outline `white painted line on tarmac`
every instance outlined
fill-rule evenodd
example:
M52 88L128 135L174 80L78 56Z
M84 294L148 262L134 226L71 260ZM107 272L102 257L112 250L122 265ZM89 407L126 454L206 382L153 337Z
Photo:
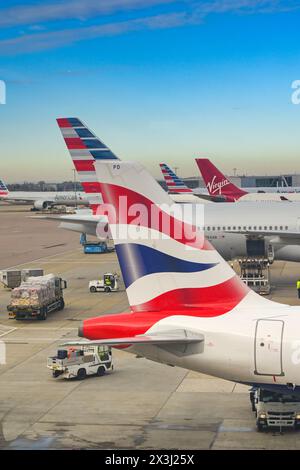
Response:
M10 333L18 329L19 328L12 328L7 331L1 334L0 333L0 337L2 337L9 334Z
M23 263L16 265L4 268L2 269L12 269L26 265L27 265L30 263L34 263L39 261L49 259L47 258L52 258L56 256L65 255L63 254L69 253L80 250L80 248L77 249L67 250L63 252L48 256L38 258L33 260L27 261Z

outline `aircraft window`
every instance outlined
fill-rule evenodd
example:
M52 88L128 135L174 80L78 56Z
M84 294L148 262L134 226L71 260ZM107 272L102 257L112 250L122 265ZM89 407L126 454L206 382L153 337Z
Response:
M252 226L250 226L249 225L248 230L252 230Z
M262 226L259 226L259 230L262 230Z
M273 226L269 226L269 230L273 230Z
M243 230L246 231L247 229L247 227L245 226L243 226Z
M240 227L239 225L238 230L241 230L241 226Z
M267 230L269 228L266 226L264 226L264 230ZM270 229L271 229L271 228L270 227Z
M210 231L210 226L208 226L207 229L207 231Z
M288 230L288 226L285 226L285 230Z
M283 226L280 226L280 230L283 230ZM277 227L274 228L277 229Z
M219 227L217 227L217 231L220 231L222 229Z
M231 228L234 230L236 230L236 227L234 226Z
M228 226L227 230L231 230L231 226Z
M223 228L224 232L226 229L226 227L224 225Z
M215 231L215 227L212 227L212 231Z
M256 230L258 228L255 226L254 225L253 230Z

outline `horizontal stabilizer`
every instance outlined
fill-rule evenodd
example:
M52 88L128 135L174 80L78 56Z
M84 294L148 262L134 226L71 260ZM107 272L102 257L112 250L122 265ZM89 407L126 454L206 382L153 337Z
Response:
M204 336L201 334L194 334L189 336L181 334L180 335L172 334L154 334L150 335L138 335L131 337L98 340L88 341L75 341L67 342L60 345L63 346L102 346L137 345L166 345L177 344L186 345L195 343L199 343L204 341Z

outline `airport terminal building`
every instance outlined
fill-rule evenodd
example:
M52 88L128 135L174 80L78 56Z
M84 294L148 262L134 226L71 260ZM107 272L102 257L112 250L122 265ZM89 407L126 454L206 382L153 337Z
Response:
M300 174L296 174L278 175L258 175L250 176L246 175L238 176L228 176L229 179L236 185L243 188L252 188L269 187L300 187ZM186 185L192 189L205 187L203 179L199 176L194 176L192 177L182 178ZM159 179L159 183L166 189L165 181ZM178 176L180 177L180 173Z

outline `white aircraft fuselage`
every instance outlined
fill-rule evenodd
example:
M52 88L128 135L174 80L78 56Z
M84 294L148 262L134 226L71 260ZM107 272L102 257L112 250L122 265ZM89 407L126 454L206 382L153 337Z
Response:
M197 210L203 211L203 224L206 237L225 259L228 260L249 255L247 245L249 239L260 240L265 240L266 245L271 244L274 249L275 259L279 260L300 262L300 203L272 202L268 204L248 203L240 205L224 203L201 204L197 203ZM80 210L77 215L63 216L59 218L61 228L96 236L98 222L106 226L103 216L80 214Z

